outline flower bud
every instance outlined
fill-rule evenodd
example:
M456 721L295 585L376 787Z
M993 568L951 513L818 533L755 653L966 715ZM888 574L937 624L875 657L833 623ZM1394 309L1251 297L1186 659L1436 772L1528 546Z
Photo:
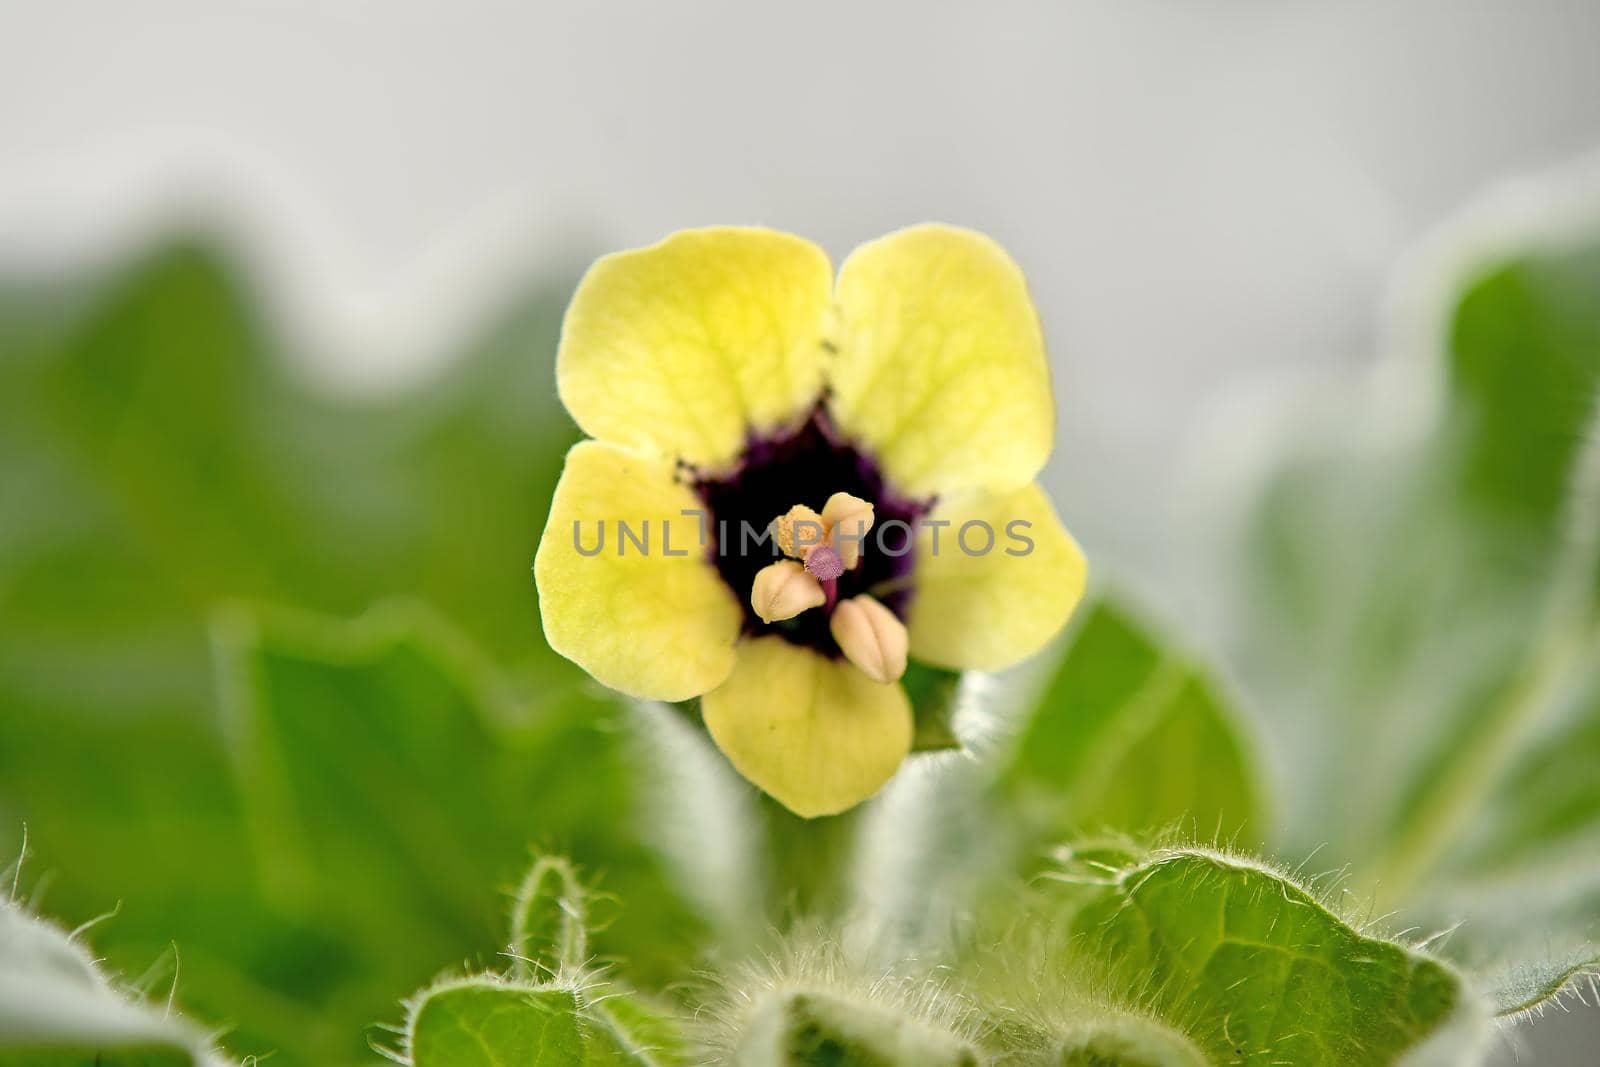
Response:
M847 659L875 681L886 683L898 680L906 669L909 639L906 627L888 608L869 596L861 595L836 604L830 620L830 631Z
M847 571L853 569L860 558L866 535L873 525L875 514L873 505L860 498L844 492L838 492L830 496L820 517L830 531L830 538Z
M751 592L751 605L758 616L767 623L789 619L809 609L824 604L826 597L821 585L799 563L785 559L765 567L755 577Z

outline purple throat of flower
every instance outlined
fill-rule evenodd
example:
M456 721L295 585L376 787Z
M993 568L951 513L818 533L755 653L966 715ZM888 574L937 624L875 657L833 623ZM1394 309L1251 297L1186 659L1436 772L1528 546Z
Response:
M709 558L744 608L744 632L752 636L776 635L834 658L843 656L828 627L836 603L864 593L873 596L904 622L914 593L916 523L932 508L933 500L914 500L893 490L873 456L840 434L820 405L800 426L768 436L752 437L734 469L715 478L690 470L686 476L705 506ZM759 619L750 603L751 589L758 571L783 557L772 537L758 545L748 540L741 544L741 527L762 530L796 503L818 508L835 492L849 493L874 505L874 527L862 543L861 559L854 569L846 570L837 552L823 545L811 551L804 566L822 585L827 598L822 610L807 611L794 618L769 624Z

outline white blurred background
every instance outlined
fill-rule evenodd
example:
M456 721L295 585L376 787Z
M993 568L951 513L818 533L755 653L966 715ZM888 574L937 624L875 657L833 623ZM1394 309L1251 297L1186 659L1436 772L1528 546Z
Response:
M984 229L1009 246L1031 276L1055 359L1061 440L1046 479L1080 538L1159 594L1183 549L1173 503L1193 471L1192 438L1223 396L1261 378L1375 360L1392 272L1410 246L1491 184L1574 160L1600 147L1600 5L1592 1L1102 0L1095 2L510 5L258 2L0 3L0 269L68 269L115 254L170 218L204 212L236 229L314 374L341 388L370 388L421 374L533 271L564 269L599 250L648 242L675 228L711 222L758 222L811 235L840 257L859 240L932 217ZM1560 1011L1526 1033L1520 1063L1592 1064L1600 1026Z

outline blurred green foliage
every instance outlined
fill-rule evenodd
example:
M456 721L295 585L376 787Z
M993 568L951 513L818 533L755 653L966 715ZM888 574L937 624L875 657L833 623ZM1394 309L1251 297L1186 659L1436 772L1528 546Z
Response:
M1572 490L1579 454L1594 425L1596 384L1600 379L1600 314L1594 305L1600 280L1600 244L1578 241L1566 248L1535 247L1483 265L1457 303L1449 323L1450 374L1460 418L1467 426L1465 482L1472 497L1497 516L1524 523L1530 536L1547 541L1554 532L1549 518L1563 511Z
M1385 422L1380 404L1357 406L1337 436L1282 444L1287 457L1257 498L1228 581L1244 591L1229 650L1253 704L1268 709L1284 767L1297 776L1283 847L1292 855L1325 844L1318 863L1352 865L1351 891L1426 928L1461 926L1440 948L1469 967L1501 1010L1525 1009L1600 959L1600 792L1594 788L1600 659L1600 561L1594 519L1600 484L1594 457L1600 432L1600 247L1590 220L1575 218L1558 239L1529 237L1455 268L1440 328L1446 345L1433 372L1442 397L1433 412Z
M651 842L642 839L644 791L669 774L627 720L644 712L579 691L524 702L432 615L412 606L388 604L349 624L267 612L229 612L217 625L226 725L255 842L258 880L270 907L313 933L317 953L298 959L289 986L315 1006L315 1018L343 1024L347 1056L359 1051L349 1020L381 1020L393 1011L397 992L416 986L452 960L501 965L512 945L503 939L510 896L534 844L560 848L605 875L604 888L629 907L602 906L596 947L601 953L625 948L642 979L668 981L705 931L699 915L676 891Z
M969 752L932 757L915 781L866 811L863 850L869 856L857 869L854 895L885 929L898 932L895 948L920 948L946 940L973 903L1009 893L1015 880L1039 873L1054 846L1132 831L1151 839L1197 841L1254 849L1270 816L1253 744L1239 709L1192 653L1113 595L1080 606L1061 645L1053 671L1034 683L970 677L955 697L957 719L966 707Z
M732 775L700 731L695 707L636 706L604 693L543 645L528 562L573 428L553 396L551 362L565 286L538 288L431 382L378 396L332 398L299 382L226 259L198 240L173 242L92 282L0 287L0 850L31 840L24 895L73 924L115 911L93 934L103 973L74 944L7 903L0 935L0 983L33 990L50 959L81 960L52 1055L146 1055L203 1063L203 1042L137 1003L146 995L225 1030L228 1054L335 1067L397 1045L417 1063L678 1063L721 1054L751 1065L982 1061L1001 1052L1032 1064L1463 1062L1489 1015L1533 1007L1596 964L1600 899L1600 489L1600 239L1511 245L1454 278L1439 352L1411 353L1439 391L1434 407L1351 403L1333 435L1272 444L1277 463L1247 505L1215 599L1229 610L1217 665L1110 593L1083 607L1051 660L1004 678L919 669L910 676L919 752L886 794L848 816L806 822L778 809ZM1303 860L1321 848L1317 865L1350 874L1323 890L1248 853ZM1439 942L1410 942L1357 919L1364 905L1428 934L1460 926ZM41 1054L0 1005L0 1064ZM40 929L62 954L21 952Z
M90 284L7 290L0 308L0 460L7 514L0 534L0 849L15 851L23 824L31 829L33 871L55 874L46 902L75 923L119 906L99 941L113 967L137 974L176 941L182 948L184 999L206 1017L236 1026L236 1047L325 1064L354 1059L366 1045L361 1027L391 1014L396 995L452 961L494 952L504 893L541 837L622 875L615 847L586 837L620 821L603 816L622 759L575 672L543 646L528 564L564 449L576 435L552 394L550 362L564 291L538 289L437 380L396 395L339 402L294 380L232 267L203 242L179 241ZM399 637L332 671L252 643L246 684L228 697L272 725L297 807L269 825L265 853L246 831L247 797L224 750L211 625L218 607L244 599L354 613L396 593L426 600L505 665L499 702L554 709L530 718L562 740L513 769L478 717L477 701ZM427 818L400 827L400 812Z
M1264 812L1255 757L1236 712L1205 668L1129 616L1124 608L1109 600L1082 607L1066 651L1040 699L1039 712L1027 722L1001 780L1012 801L1033 814L1038 841L1064 840L1113 828L1173 828L1193 838L1256 845Z

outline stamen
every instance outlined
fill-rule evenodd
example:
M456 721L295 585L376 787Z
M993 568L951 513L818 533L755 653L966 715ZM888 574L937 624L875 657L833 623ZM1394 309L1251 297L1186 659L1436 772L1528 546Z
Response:
M716 542L712 556L722 578L742 603L745 629L753 633L774 633L791 643L839 660L844 656L828 625L837 603L868 592L893 613L903 612L909 603L916 554L894 549L903 538L887 538L889 551L880 552L873 534L886 523L912 528L931 503L901 497L885 479L874 457L845 438L820 409L800 427L751 440L737 468L722 478L691 470L694 488L704 503ZM805 595L787 603L769 588L786 569L821 590L822 604L816 605L817 593L800 585ZM843 569L838 577L824 581L803 564L823 544L832 549ZM795 565L762 578L761 570L784 558ZM752 547L749 537L758 523L766 523L767 535ZM825 556L814 565L823 574L835 572ZM764 588L757 597L757 577Z
M885 683L896 681L905 673L910 638L906 627L888 608L869 596L860 595L840 602L834 607L830 620L830 632L847 659L875 681Z
M786 555L793 558L804 559L812 549L824 542L827 536L827 527L821 516L805 505L796 505L783 515L772 521L778 548Z
M861 557L866 535L873 525L875 517L874 506L870 503L849 493L835 492L826 502L821 517L828 529L828 539L838 552L846 570L854 570Z
M828 599L823 587L796 562L785 560L771 564L758 572L752 585L750 600L752 608L765 623L771 623L792 618L814 607L823 606Z

